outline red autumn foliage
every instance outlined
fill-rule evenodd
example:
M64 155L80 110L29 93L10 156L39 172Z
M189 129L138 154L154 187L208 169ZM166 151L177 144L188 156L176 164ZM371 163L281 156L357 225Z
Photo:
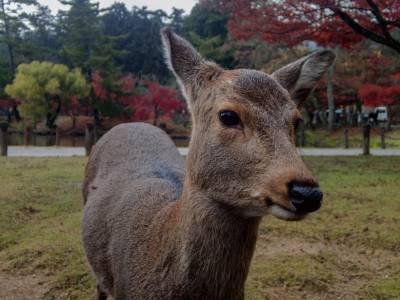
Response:
M358 91L358 95L364 105L372 107L390 105L392 105L397 102L395 101L400 98L400 86L395 86L387 87L371 84L366 84L361 87Z
M127 109L132 112L129 116L119 116L131 121L144 121L153 120L154 125L158 123L159 119L169 120L173 117L174 113L183 110L185 106L180 98L176 89L167 86L163 86L156 82L144 81L140 81L132 75L127 75L121 78L121 84L123 95L119 95L111 93L104 88L102 84L102 79L99 73L95 72L92 77L92 84L94 89L94 93L98 101L111 101L120 106ZM72 97L70 104L66 107L62 107L62 113L68 115L75 116L85 114L89 114L90 110L88 104L79 103L75 97Z
M6 110L11 109L16 106L20 105L21 103L21 102L16 100L10 99L0 99L0 109Z
M126 108L130 108L133 113L132 114L129 119L132 121L143 121L153 119L153 122L156 124L161 116L165 119L170 119L175 112L183 108L183 102L179 100L178 93L176 89L167 86L163 86L155 82L143 81L139 81L131 75L127 75L121 79L122 89L127 94L119 97L117 95L108 93L101 84L101 78L98 72L93 75L93 83L95 94L99 99L104 101L111 98L111 100Z
M335 64L335 76L333 77L335 105L343 105L355 103L360 101L367 106L378 106L389 105L399 103L395 93L396 89L400 84L400 76L396 62L388 56L383 56L380 49L367 49L362 44L354 46L354 49L344 51L344 50L339 51L339 56ZM326 105L326 83L322 82L316 90L319 99ZM381 89L387 95L382 95L382 93L377 93L369 98L364 92L369 91L373 92L377 89ZM369 86L374 86L374 89L364 88ZM388 100L390 94L392 100Z
M103 80L101 76L100 72L94 72L92 76L92 84L95 96L98 100L103 101L109 100L117 102L123 104L124 97L112 92L108 91L103 85ZM129 75L121 78L121 82L120 82L123 93L133 93L136 80L133 76Z
M156 125L161 114L165 118L170 119L176 111L183 108L183 103L179 100L177 90L173 88L161 85L155 82L144 82L144 86L148 89L146 92L133 97L132 102L135 112L131 119L136 121L152 119Z
M305 1L291 0L263 0L259 1L249 0L202 0L203 4L230 13L228 27L233 36L240 39L248 39L256 37L274 43L284 43L290 46L298 44L306 40L311 40L323 45L341 45L345 47L349 47L365 38L384 44L400 52L400 41L396 41L391 34L392 29L400 27L400 0L351 0L347 1L327 0L309 0Z
M247 40L253 38L259 38L267 42L292 46L299 44L305 41L314 41L321 45L333 47L339 45L345 48L356 48L357 52L350 51L347 57L341 58L342 61L337 60L336 76L334 78L335 103L349 103L360 100L367 106L388 105L394 104L398 98L399 81L393 69L394 62L375 51L363 51L357 45L364 39L368 39L389 47L400 53L400 41L393 36L393 30L400 27L400 0L351 0L347 1L327 0L309 0L305 1L289 0L263 0L259 1L251 0L201 0L204 5L229 13L230 17L228 27L231 33L235 38ZM322 99L326 99L326 90L317 90Z

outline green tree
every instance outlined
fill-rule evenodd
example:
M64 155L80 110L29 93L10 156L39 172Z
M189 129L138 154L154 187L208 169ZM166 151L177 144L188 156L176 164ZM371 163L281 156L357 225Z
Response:
M228 20L228 16L215 11L208 8L203 5L196 4L193 8L189 16L184 21L183 31L185 35L200 52L203 55L213 60L224 67L229 68L235 67L234 48L229 42L228 33L226 26Z
M89 95L90 87L79 69L70 70L66 65L35 61L29 64L22 64L18 67L16 76L12 84L6 86L5 91L9 96L22 101L21 110L23 117L32 120L35 124L46 117L46 123L49 129L54 128L54 124L62 106L70 106L70 102L74 96L81 100Z
M47 19L51 16L49 11L46 7L40 6L36 0L0 0L0 66L0 71L1 75L0 82L0 95L6 96L4 91L5 85L11 82L15 74L16 66L23 62L28 62L37 59L43 60L49 58L42 56L46 52L44 47L37 47L37 40L32 41L32 33L36 32L38 20L44 20L43 11L47 12ZM20 115L16 104L13 108L13 113L18 122L20 119ZM33 13L26 13L26 7L36 8ZM47 50L52 48L55 45L48 45ZM46 27L46 33L50 31Z
M28 26L27 24L29 21L28 15L25 11L24 7L28 5L38 6L38 2L35 0L0 0L0 28L1 36L0 42L6 45L8 54L8 58L11 74L14 75L17 63L16 60L16 49L21 45L22 41L22 35L24 31L28 30Z
M69 10L61 12L62 32L61 41L63 45L60 53L64 62L70 66L75 67L79 67L88 79L90 79L94 68L93 63L93 56L101 46L104 38L104 35L101 29L99 18L99 14L100 12L98 3L92 3L88 0L72 0L70 1L60 1L62 4L71 6Z
M121 73L115 62L116 58L121 58L125 52L116 49L115 45L121 38L121 36L110 36L106 34L104 25L102 21L101 11L98 3L93 3L89 0L72 0L68 1L60 1L62 4L69 5L70 9L62 14L62 36L61 38L63 46L61 50L61 56L69 66L81 68L84 75L88 81L92 82L94 73L99 71L102 81L102 85L110 95L124 95L120 81L121 77ZM107 109L112 105L111 96L107 106L102 105L104 101L97 98L92 85L91 93L87 99L87 103L92 107L96 125L101 126L101 114L107 115ZM119 105L115 101L114 105Z
M11 71L10 72L9 62L7 58L7 54L4 53L7 52L3 44L3 47L0 47L0 98L7 97L7 96L4 91L5 86L12 81L13 77Z
M182 9L178 9L174 7L171 13L168 17L170 21L169 20L169 25L174 32L180 35L183 35L184 33L184 25L185 19L184 12L186 12Z
M30 23L29 27L29 31L25 32L24 37L24 43L23 43L20 51L24 57L24 62L30 62L35 60L42 61L48 61L59 62L60 60L59 52L61 47L58 35L60 28L58 21L54 15L52 15L50 9L46 6L38 6L37 10L30 14L28 17Z
M165 65L161 43L160 34L160 29L165 26L165 22L168 18L167 14L161 10L152 11L143 6L143 8L133 7L132 11L128 11L125 5L120 3L115 3L102 18L104 26L105 34L112 36L124 36L124 38L116 42L116 47L126 52L125 56L116 59L117 65L121 66L123 72L128 73L133 73L138 77L157 81L164 83L170 79L169 71ZM179 11L175 13L175 25L178 26L179 18Z
M200 4L196 4L192 9L189 16L186 17L184 21L184 30L186 33L193 32L202 38L206 38L218 36L222 39L226 39L228 35L228 31L226 25L229 18L228 14L223 14L209 8L205 6Z

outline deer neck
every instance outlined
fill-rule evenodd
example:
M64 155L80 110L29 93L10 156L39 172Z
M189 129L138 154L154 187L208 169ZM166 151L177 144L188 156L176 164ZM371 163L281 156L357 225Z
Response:
M198 292L202 298L207 294L207 299L242 299L244 295L244 285L248 272L255 246L260 218L246 219L234 212L233 209L214 200L205 194L185 186L180 201L180 220L178 225L179 239L179 267L183 282L189 285L183 288L193 296Z

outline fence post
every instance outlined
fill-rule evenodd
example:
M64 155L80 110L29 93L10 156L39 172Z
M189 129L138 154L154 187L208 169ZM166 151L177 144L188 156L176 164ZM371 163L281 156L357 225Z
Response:
M385 139L385 129L382 125L380 128L380 134L381 148L384 149L386 148Z
M371 127L370 124L367 124L363 125L363 155L369 155L370 153L370 131Z
M60 133L61 135L59 127L57 126L55 130L55 146L60 146Z
M349 132L348 128L345 128L344 131L344 148L347 149L349 148Z
M30 134L30 130L31 131L29 126L25 126L24 129L24 145L27 146L29 145Z
M300 126L300 146L303 147L305 146L305 126L303 122L302 123Z
M86 156L89 156L90 153L93 145L94 143L94 128L93 124L86 124L85 135L85 146Z
M8 124L0 124L0 149L1 147L0 154L2 156L7 156L8 152Z
M93 144L94 144L98 141L99 137L99 127L95 124L93 124Z
M300 123L297 129L296 134L296 145L299 147L304 147L305 145L305 126L303 122L300 122Z

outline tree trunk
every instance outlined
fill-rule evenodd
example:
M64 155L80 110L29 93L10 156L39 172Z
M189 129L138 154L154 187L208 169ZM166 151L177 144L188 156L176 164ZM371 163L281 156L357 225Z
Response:
M370 153L370 131L371 127L370 124L365 124L363 127L363 155L369 155Z
M55 132L55 146L60 146L61 138L61 131L59 127L57 126L56 125Z
M29 126L25 126L24 131L24 144L25 146L29 145L29 143L31 132L31 128Z
M86 156L89 156L92 148L94 144L94 128L93 124L86 124L85 137L85 148Z
M385 128L386 127L382 126L380 128L380 134L381 148L384 149L386 148L385 137Z
M393 114L391 106L387 106L387 121L386 128L389 132L391 129Z
M300 122L297 132L297 146L302 147L306 146L305 145L305 124L304 122Z
M100 128L101 126L101 122L100 113L98 109L96 108L93 109L94 123L95 127Z
M3 156L7 156L8 152L8 124L1 124L0 127L0 155Z
M14 103L13 108L13 112L15 119L17 122L21 121L21 117L16 103L15 105Z
M349 130L350 129L346 128L344 130L344 148L347 149L349 148Z
M154 116L153 125L156 126L157 126L159 117L159 108L157 104L154 107Z
M334 69L333 65L329 68L328 72L327 83L327 89L328 107L329 111L328 118L328 127L329 131L333 131L334 130L335 112L335 107L333 91L333 83Z
M57 118L61 110L61 103L59 100L57 103L57 107L54 113L53 114L51 113L47 114L47 119L46 123L47 127L51 130L54 129L55 125L54 125Z
M13 46L10 41L11 40L10 33L10 26L8 18L5 7L4 0L0 0L0 7L2 12L2 16L4 27L4 32L9 56L11 73L14 77L16 65L15 64L14 51Z
M76 122L77 116L73 114L72 117L72 129L74 130L76 127Z

